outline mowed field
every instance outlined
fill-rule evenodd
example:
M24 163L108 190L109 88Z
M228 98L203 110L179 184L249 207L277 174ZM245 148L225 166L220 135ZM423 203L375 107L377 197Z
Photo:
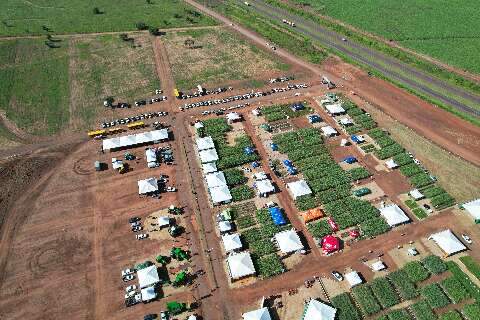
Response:
M315 0L288 0L293 3L303 4L317 12L345 22L355 27L395 41L401 45L438 59L448 64L476 73L480 73L480 61L478 57L478 49L480 45L480 5L477 0L455 0L451 1L435 0L418 1L414 0L399 1L395 0L366 0L362 1L352 0L337 1Z
M0 13L0 35L7 36L41 34L46 34L44 26L54 33L60 34L71 33L85 33L134 30L136 22L143 22L147 25L158 28L164 28L211 25L215 24L214 20L197 12L191 7L180 0L119 0L115 1L103 0L94 1L90 0L37 0L23 1L7 0L2 2L2 9ZM99 14L94 13L94 8L98 8Z
M238 35L225 29L198 29L168 33L163 40L167 50L175 83L180 90L188 90L193 88L198 84L210 86L217 85L224 85L233 81L244 80L251 80L254 87L257 79L266 79L271 76L290 70L291 66L280 61L279 58L252 45ZM185 42L188 38L194 41L192 48L185 47Z
M36 39L21 39L0 41L0 109L5 111L7 118L15 123L20 128L29 133L41 135L53 134L69 126L74 129L91 127L90 122L97 113L105 112L102 103L104 97L112 95L119 100L130 100L146 94L159 86L158 78L155 71L151 43L148 34L137 34L133 36L135 45L121 40L117 35L90 36L70 38L61 38L60 48L51 49L44 44L44 40Z

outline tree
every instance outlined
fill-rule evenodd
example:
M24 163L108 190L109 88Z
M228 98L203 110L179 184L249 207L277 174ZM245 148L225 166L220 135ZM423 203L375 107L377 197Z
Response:
M104 14L103 10L102 12L98 7L94 7L96 8L93 8L93 13L97 15Z
M135 25L138 30L147 30L149 28L148 25L143 22L137 22L136 25Z

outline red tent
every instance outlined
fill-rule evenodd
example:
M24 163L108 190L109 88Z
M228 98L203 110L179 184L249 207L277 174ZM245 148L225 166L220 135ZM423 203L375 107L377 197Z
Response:
M324 253L326 254L339 250L340 245L339 240L339 239L332 235L328 235L324 237L322 241L322 248Z
M329 217L327 221L330 226L334 232L338 231L339 230L338 227L337 223L334 221L332 217Z

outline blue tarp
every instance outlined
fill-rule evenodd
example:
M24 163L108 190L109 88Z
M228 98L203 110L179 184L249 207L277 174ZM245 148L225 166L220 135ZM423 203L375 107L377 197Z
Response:
M311 115L307 117L309 118L308 119L310 123L316 123L321 121L321 120L320 116L316 115Z
M244 148L244 152L246 155L250 155L254 153L255 151L253 147L246 147Z
M358 136L354 135L351 136L352 141L354 141L356 143L362 142L361 141Z
M269 212L273 221L275 225L282 225L286 224L286 221L280 208L278 207L271 207L270 209L269 207Z
M271 143L270 146L272 150L273 151L277 151L278 149L278 145L274 143Z
M297 169L294 167L287 167L287 172L291 175L296 175L297 173Z
M288 167L292 167L293 165L293 163L289 160L287 159L283 161L284 165Z
M256 162L252 162L251 164L253 168L256 168L260 166L260 164L259 163L255 161Z
M344 159L344 163L345 162L349 164L351 164L357 162L357 159L355 157L351 156L347 157Z
M303 110L305 107L304 108L303 104L299 103L295 104L294 103L291 107L292 110L295 111Z

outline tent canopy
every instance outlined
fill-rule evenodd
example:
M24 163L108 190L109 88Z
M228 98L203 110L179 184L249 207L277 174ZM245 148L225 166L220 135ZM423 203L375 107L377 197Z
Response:
M157 130L130 135L112 138L103 140L102 145L103 143L103 150L117 149L120 148L129 147L141 144L148 143L153 143L153 142L166 140L170 137L167 129L160 129L162 130Z
M467 203L463 204L463 208L474 218L475 222L480 222L480 198L475 200L474 200Z
M226 186L226 180L223 172L222 171L218 171L218 172L211 173L206 175L205 177L208 188L212 188L220 186Z
M143 180L139 180L138 182L139 194L146 194L160 190L158 188L158 182L156 178L152 177L153 178L148 178Z
M253 174L254 181L255 179L256 181L268 179L268 178L267 174L263 171Z
M389 226L393 227L394 226L410 221L410 219L403 211L398 205L394 204L391 205L383 207L385 208L380 208L380 213L384 218Z
M386 161L385 164L388 167L386 168L393 169L398 167L398 164L392 159L390 159Z
M376 271L380 271L386 269L386 268L385 264L381 261L378 261L374 263L371 266L372 270Z
M226 115L227 121L232 122L237 121L242 119L241 115L236 112L231 112Z
M149 148L145 150L146 158L147 163L153 162L157 162L157 157L156 153L153 149Z
M208 137L198 138L197 137L196 142L198 150L204 150L216 148L215 147L213 140L211 136L206 136Z
M338 238L332 235L326 235L322 240L322 248L325 254L326 253L330 253L339 250L340 246L340 243Z
M268 308L264 307L263 308L247 312L242 315L243 320L271 320L271 318Z
M230 202L232 199L229 189L226 185L222 185L224 186L219 186L211 188L209 188L209 192L213 203L216 204L226 202Z
M275 191L275 189L273 185L270 180L266 179L264 180L262 180L256 181L256 186L260 194L266 194L271 193Z
M338 133L333 127L329 126L324 126L326 127L321 127L321 129L325 136L329 136L336 135Z
M291 192L295 200L299 197L304 195L308 195L312 193L311 189L305 181L306 180L300 180L298 181L292 182L287 184L287 188L290 189Z
M137 272L137 276L139 281L139 285L141 289L152 286L161 281L158 274L157 267L153 265L146 268L138 270Z
M307 223L311 221L313 221L320 218L324 216L324 213L320 208L316 207L318 208L311 209L302 213L305 223Z
M297 233L293 230L288 230L275 234L275 239L282 253L288 253L293 252L304 249L304 247Z
M235 251L233 250L241 249L242 247L242 243L240 237L241 236L237 233L233 234L227 234L223 236L222 237L223 244L226 252Z
M202 122L200 121L196 122L195 121L194 127L197 129L203 128L204 126Z
M227 262L229 269L231 278L236 279L244 277L250 275L255 274L255 269L249 252L242 252L237 254L231 255L227 258Z
M425 197L418 189L414 189L409 192L409 194L413 199L418 200L423 199Z
M326 105L325 108L327 109L328 113L332 114L332 115L336 114L340 114L345 112L345 109L340 105L342 104L329 104L331 105Z
M354 271L351 272L344 275L351 287L353 287L357 285L362 283L363 281L359 275L358 272Z
M218 155L215 149L209 149L207 150L203 150L199 152L199 154L202 164L216 161L219 159Z
M205 175L211 173L215 172L217 171L217 167L215 163L216 162L210 162L202 165L202 168Z
M142 300L146 302L155 299L157 296L154 287L150 286L151 287L147 287L141 290L141 294Z
M448 229L431 235L428 239L434 241L447 255L451 255L465 250L467 249L463 244L453 233L450 229Z
M170 225L170 218L167 216L159 216L157 220L158 221L158 225L161 227L168 226Z
M230 221L221 221L218 223L220 232L227 232L231 230L232 230L232 226Z
M334 320L336 313L336 309L315 299L311 299L307 305L304 312L303 320Z
M278 207L272 207L268 209L272 219L275 225L282 225L286 224L286 221L280 208Z

